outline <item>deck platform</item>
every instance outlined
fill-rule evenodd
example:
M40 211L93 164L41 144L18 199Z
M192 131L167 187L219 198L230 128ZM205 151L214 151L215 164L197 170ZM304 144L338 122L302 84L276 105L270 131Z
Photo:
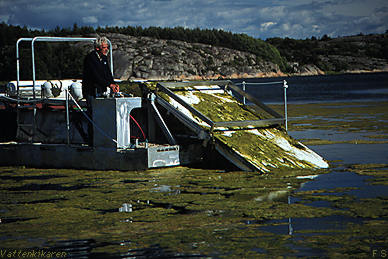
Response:
M41 168L72 168L94 170L145 170L151 168L174 166L180 165L179 146L149 144L145 145L140 145L136 147L123 149L118 149L99 147L91 147L84 145L51 144L6 142L8 143L0 143L0 165L5 166L23 166Z

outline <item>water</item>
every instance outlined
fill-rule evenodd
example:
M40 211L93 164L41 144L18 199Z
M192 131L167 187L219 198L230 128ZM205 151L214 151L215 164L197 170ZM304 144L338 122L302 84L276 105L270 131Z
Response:
M379 163L388 163L388 144L331 144L329 145L312 146L312 149L320 154L325 154L324 157L330 160L341 160L348 165L353 164L366 164L370 163L374 164Z
M249 85L249 83L263 83L286 80L288 85L287 92L288 103L336 102L347 101L360 101L364 102L371 101L388 101L388 73L374 73L370 74L354 74L323 76L310 76L288 77L233 80L237 85L243 81L247 83L246 91L266 103L283 103L283 84L265 85Z
M307 143L319 140L321 144L308 144L311 148L327 159L331 166L329 170L276 170L269 175L260 175L254 172L230 172L180 167L135 172L35 169L10 167L0 168L0 251L48 251L65 252L68 257L83 258L234 258L315 257L371 258L371 249L375 247L387 248L388 150L388 129L387 74L377 74L318 77L288 77L289 92L290 135ZM275 92L247 89L254 95L263 97L263 101L274 104L281 103ZM274 109L282 110L282 105L273 105Z

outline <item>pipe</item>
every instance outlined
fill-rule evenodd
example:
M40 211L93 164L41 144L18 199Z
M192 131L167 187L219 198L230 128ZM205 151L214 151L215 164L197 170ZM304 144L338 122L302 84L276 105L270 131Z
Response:
M284 103L285 119L285 128L287 132L288 130L288 123L287 106L287 87L288 89L287 81L285 80L283 81L284 93Z
M65 89L66 99L66 119L67 135L67 144L70 145L70 131L69 114L69 96L68 89Z
M20 71L20 62L19 47L19 43L22 41L31 41L32 55L32 64L33 76L32 74L33 80L33 87L35 87L35 82L36 78L35 71L35 62L34 45L35 41L59 42L64 42L85 41L94 41L97 39L95 38L86 38L64 37L56 37L36 36L38 37L30 38L19 38L17 41L16 46L16 50L17 82L17 95L19 99L19 93ZM114 75L113 68L113 57L112 44L110 40L108 38L108 42L110 50L110 65L112 76ZM35 91L33 88L33 97L35 100Z

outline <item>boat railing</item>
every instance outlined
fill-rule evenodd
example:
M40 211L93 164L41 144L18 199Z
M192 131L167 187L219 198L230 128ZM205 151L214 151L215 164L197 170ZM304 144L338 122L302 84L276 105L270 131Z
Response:
M36 97L35 89L36 87L36 77L35 54L35 42L88 42L92 42L96 41L96 38L89 38L67 37L52 37L42 36L38 36L33 38L21 38L17 39L16 48L17 82L17 98L19 99L20 76L20 65L19 44L24 41L28 41L31 42L32 69L32 80L33 82L32 87L32 91L33 99L37 98ZM110 67L113 76L113 65L112 44L108 39L108 43L110 51Z
M32 123L21 123L20 118L20 109L25 108L23 104L25 100L20 94L20 89L21 85L20 80L20 63L19 46L21 42L31 42L32 71L32 85L27 86L33 89L27 89L30 91L32 90L32 98L27 96L27 100L40 101L44 102L46 100L43 98L36 98L36 90L41 86L37 86L36 72L35 59L35 43L38 42L95 42L98 38L90 38L68 37L56 37L38 36L33 38L19 38L16 43L16 58L17 74L16 91L17 113L17 124L18 130L27 127L27 128L31 127L33 136L35 135L37 130L36 127L37 102L32 102L33 113ZM114 75L113 70L113 57L112 46L111 42L107 40L109 46L110 58L110 67L112 75ZM69 123L68 112L69 106L68 93L67 89L63 89L66 93L66 101L67 127L68 135L69 133ZM60 91L62 91L62 87L61 87ZM31 136L31 142L33 139ZM42 90L41 93L42 96ZM69 138L68 141L69 144Z
M281 81L263 82L257 82L255 83L251 82L247 82L243 81L240 83L236 83L236 85L241 85L244 92L246 92L246 87L249 85L255 86L260 85L279 85L283 86L283 92L284 96L283 98L284 106L284 110L285 128L287 132L288 130L288 121L287 102L287 92L288 84L286 80ZM242 101L245 106L246 104L246 98L243 94L242 99Z

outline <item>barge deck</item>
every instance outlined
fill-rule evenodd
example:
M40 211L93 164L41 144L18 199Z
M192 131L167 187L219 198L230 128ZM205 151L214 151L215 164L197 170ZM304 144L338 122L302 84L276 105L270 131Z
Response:
M324 159L302 144L290 137L284 127L285 119L279 114L229 81L155 82L136 83L142 90L140 96L109 97L97 98L92 101L93 109L91 119L88 115L86 104L80 95L83 83L79 80L58 80L54 81L36 80L34 62L33 58L33 81L19 81L19 59L17 51L17 80L8 83L5 94L0 95L0 118L3 122L0 142L0 165L11 165L37 167L89 169L96 170L142 170L153 168L183 165L200 164L205 167L219 165L227 169L249 171L268 172L275 168L325 168L329 166ZM93 41L93 38L68 38L37 37L20 39L16 46L22 41L31 41L33 54L34 41ZM89 125L94 129L92 145L87 133ZM243 103L236 95L245 98ZM123 82L120 87L123 87L130 82ZM245 99L251 103L246 105ZM113 63L111 69L113 75Z

